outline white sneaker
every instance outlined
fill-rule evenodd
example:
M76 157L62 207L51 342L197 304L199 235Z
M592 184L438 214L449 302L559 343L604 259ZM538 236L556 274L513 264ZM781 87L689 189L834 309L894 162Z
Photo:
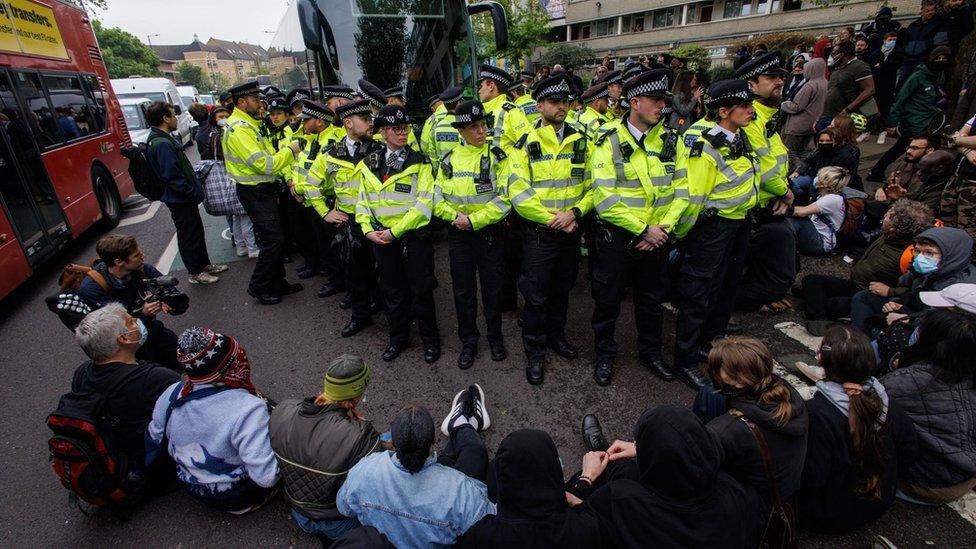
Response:
M457 417L461 413L463 404L459 401L466 391L467 390L462 390L455 395L452 401L450 411L441 423L441 432L446 436L450 436L449 430L449 426Z
M213 275L221 273L227 271L229 268L229 266L225 264L210 264L204 268L204 272Z
M220 281L219 277L213 276L205 271L195 275L191 275L188 279L189 283L194 284L203 284L205 285L214 283Z
M884 131L880 132L878 137L877 140L877 144L881 145L885 144L886 138L886 133L887 132Z
M862 142L866 140L870 137L870 132L863 132L855 139L858 143Z
M814 365L810 365L802 361L797 361L795 364L797 370L810 380L816 382L824 379L825 375L824 369L822 367Z
M242 247L238 247L236 250L236 255L239 257L244 257L248 255L248 251L246 248Z
M247 255L250 258L258 258L259 256L259 251L251 251L253 252L248 252Z

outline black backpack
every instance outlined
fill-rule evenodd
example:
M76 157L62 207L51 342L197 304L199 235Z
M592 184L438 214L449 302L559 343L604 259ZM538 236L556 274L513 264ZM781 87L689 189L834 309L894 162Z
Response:
M166 138L157 137L147 143L139 143L132 147L121 148L121 154L129 160L128 172L133 182L136 191L150 201L156 201L162 198L165 188L165 184L154 171L148 159L148 150L153 140Z
M143 483L140 474L130 474L127 457L118 450L113 431L113 418L105 411L105 405L109 397L122 385L139 374L139 370L135 369L120 377L103 393L73 391L62 395L56 410L49 415L46 422L53 434L48 443L52 468L63 486L71 492L71 499L80 505L80 500L96 507L109 507L119 504L138 492Z

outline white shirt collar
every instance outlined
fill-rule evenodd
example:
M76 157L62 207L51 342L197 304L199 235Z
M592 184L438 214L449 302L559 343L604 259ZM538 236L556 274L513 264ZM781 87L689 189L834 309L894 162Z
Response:
M387 144L386 151L386 155L389 156L391 155L396 156L402 156L406 154L406 148L402 148L398 150L395 150L391 149Z
M726 137L728 142L731 143L737 138L737 132L732 132L717 124L715 124L712 128L708 130L708 135L717 135L720 133L724 133Z
M649 127L647 131L641 131L637 128L630 122L628 117L626 120L626 125L629 131L635 140L639 142L645 137L652 128Z
M358 142L351 140L347 135L344 139L347 150L350 156L354 156L356 151L355 150Z

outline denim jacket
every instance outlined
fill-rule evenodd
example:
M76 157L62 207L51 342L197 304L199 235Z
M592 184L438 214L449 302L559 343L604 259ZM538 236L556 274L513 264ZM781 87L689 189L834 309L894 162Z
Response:
M337 505L339 512L348 517L357 518L363 525L372 526L387 536L392 543L401 549L451 546L456 542L458 537L487 514L496 514L496 506L489 501L485 484L453 469L437 463L435 457L429 457L420 471L412 474L402 466L392 450L368 455L353 467L338 494Z

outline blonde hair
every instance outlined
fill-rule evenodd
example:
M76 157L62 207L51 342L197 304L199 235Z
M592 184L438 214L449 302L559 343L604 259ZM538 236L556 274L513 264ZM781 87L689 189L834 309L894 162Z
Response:
M840 194L843 189L847 186L851 178L849 171L845 168L837 166L827 166L818 171L816 177L818 190L823 194Z
M722 385L720 372L724 372L726 376L746 386L752 394L757 395L756 401L763 404L776 404L773 418L777 425L785 425L793 415L792 396L788 388L773 373L773 357L768 347L756 338L739 336L732 336L715 341L708 357L708 372L715 386Z
M318 406L335 405L345 409L349 418L358 421L362 421L366 419L356 408L357 403L356 401L359 397L352 399L348 399L336 402L326 397L324 393L320 393L315 399L314 404Z

